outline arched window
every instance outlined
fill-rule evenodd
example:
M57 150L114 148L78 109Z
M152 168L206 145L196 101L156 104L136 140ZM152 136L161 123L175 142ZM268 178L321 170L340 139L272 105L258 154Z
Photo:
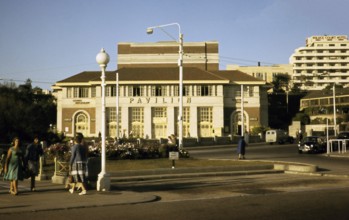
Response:
M81 133L85 136L88 136L89 125L88 124L88 118L86 114L81 112L82 113L78 113L75 118L75 132L77 133Z

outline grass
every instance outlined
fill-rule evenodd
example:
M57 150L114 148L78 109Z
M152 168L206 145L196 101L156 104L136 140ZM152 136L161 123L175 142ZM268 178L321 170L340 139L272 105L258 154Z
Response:
M163 158L159 159L154 159L132 160L106 160L106 167L107 171L113 172L115 171L136 170L159 169L170 168L172 167L172 161L167 158ZM239 166L243 165L245 166L263 164L272 164L267 162L253 161L224 160L212 160L189 158L182 158L175 161L175 168L196 167L205 167L228 166ZM54 164L53 160L47 160L47 164L43 167L45 173L49 175L53 175L54 171Z
M107 160L106 165L107 170L113 171L134 170L154 169L171 168L172 166L172 161L167 158L161 159L155 159L133 160ZM265 162L249 161L224 160L209 160L201 159L186 158L180 159L175 161L175 167L179 168L192 167L204 167L225 166L231 166L248 165L267 164L269 164Z

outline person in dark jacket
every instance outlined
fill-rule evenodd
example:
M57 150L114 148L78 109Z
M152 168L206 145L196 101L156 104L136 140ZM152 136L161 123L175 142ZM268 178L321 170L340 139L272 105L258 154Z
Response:
M244 139L244 136L241 136L238 142L238 146L237 150L238 156L239 161L241 159L245 159L245 153L246 143Z
M41 145L39 142L39 138L36 136L35 135L33 143L29 144L26 149L25 155L24 157L26 166L29 171L29 175L31 180L30 183L31 183L30 186L31 191L35 191L35 178L39 173L39 168L40 158L43 154L43 150Z

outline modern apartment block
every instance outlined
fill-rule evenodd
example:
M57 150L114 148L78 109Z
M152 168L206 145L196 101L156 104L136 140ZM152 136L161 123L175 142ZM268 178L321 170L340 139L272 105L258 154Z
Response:
M295 50L294 54L291 55L290 62L293 67L292 83L304 90L320 90L329 85L333 85L333 83L342 84L345 88L349 82L349 42L346 35L338 35L328 36L314 36L307 38L305 47L301 47Z

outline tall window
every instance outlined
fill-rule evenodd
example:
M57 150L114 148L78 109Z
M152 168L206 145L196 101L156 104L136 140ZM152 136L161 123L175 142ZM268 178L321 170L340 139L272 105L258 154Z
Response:
M75 132L78 133L82 133L84 136L88 136L89 128L88 120L88 116L84 113L81 112L76 115L75 122Z
M166 138L167 134L167 108L165 107L155 107L151 110L153 110L153 121L152 119L153 125L153 130L152 128L153 133L153 135L152 133L153 138Z
M182 117L183 121L183 137L190 137L190 108L188 107L183 107L183 113ZM177 119L178 119L179 112L179 108L176 108L176 116L175 118L177 122L176 125L176 133L179 134L179 123Z
M202 137L209 137L213 136L213 122L212 111L212 107L199 107L198 112L199 133L199 136Z
M131 113L130 115L131 129L131 136L136 137L144 137L144 110L143 108L135 107L130 109Z
M96 87L91 87L91 97L96 97Z
M73 96L73 88L72 87L68 87L67 90L67 96L65 97L69 98L72 98Z
M110 107L106 109L107 114L106 115L107 120L108 124L107 123L108 129L107 127L108 133L108 135L111 137L116 137L117 135L117 124L116 107ZM119 106L119 137L122 135L120 135L122 130L121 129L121 109Z

